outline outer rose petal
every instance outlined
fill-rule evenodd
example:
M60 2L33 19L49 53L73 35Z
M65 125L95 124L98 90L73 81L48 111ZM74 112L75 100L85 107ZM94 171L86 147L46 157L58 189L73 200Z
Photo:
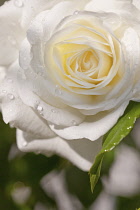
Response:
M33 151L40 152L46 155L58 154L59 155L69 160L78 167L87 172L90 168L92 163L95 156L101 148L102 140L101 142L101 139L96 140L98 141L92 142L86 139L77 140L69 141L63 139L59 137L57 137L49 139L40 139L34 138L34 140L29 141L27 136L21 130L17 130L17 142L19 149L26 152Z
M0 47L1 51L0 56L0 65L8 65L15 61L17 59L19 51L19 46L22 40L24 35L24 31L22 27L21 29L20 22L20 21L22 13L22 8L17 7L14 5L14 1L8 1L10 2L6 2L3 6L0 7Z
M55 27L60 23L63 18L73 14L76 10L80 10L82 7L83 3L81 4L80 0L74 1L69 1L65 0L67 1L62 1L54 6L51 10L44 10L37 15L31 23L29 28L27 32L27 37L30 43L33 44L37 43L38 40L39 42L42 35L42 33L44 33L43 37L45 38L44 41L47 41L51 36L54 31Z
M104 0L106 1L100 0L91 0L87 5L85 9L86 10L97 12L101 11L108 12L112 12L118 10L124 10L125 7L125 10L127 6L133 3L130 3L133 1L129 0Z
M14 127L22 129L22 130L38 136L39 138L54 137L55 135L49 128L46 122L39 118L39 116L35 114L33 110L29 107L23 104L21 100L18 98L15 99L11 101L9 99L9 103L7 100L6 102L1 104L2 114L3 112L3 118L5 122L6 123L10 123L11 126Z
M48 126L47 121L43 120L28 106L27 106L22 102L17 93L16 78L16 74L18 70L19 67L17 63L15 63L7 70L7 74L3 80L0 84L0 93L1 93L0 97L0 101L2 101L1 106L3 117L5 123L10 123L11 126L19 128L29 133L38 135L41 138L54 137L55 135L50 129Z
M31 1L27 0L24 0L24 8L23 17L22 21L23 25L28 25L34 17L38 14L43 11L52 9L52 7L53 7L59 3L66 4L64 3L69 2L75 5L72 7L76 10L77 9L84 9L84 7L87 3L88 2L90 1L88 0L75 0L77 1L73 0L29 0ZM79 6L78 7L78 8L75 7ZM69 9L68 7L67 9Z
M43 118L51 122L64 127L67 126L71 126L76 123L77 124L79 124L84 121L85 116L75 109L64 105L62 106L60 102L55 97L50 95L47 91L47 87L45 90L45 81L39 77L35 77L35 82L34 84L33 71L29 80L27 79L25 80L20 77L18 78L19 94L24 104L33 108L35 112L37 112L41 111L42 117ZM41 110L37 109L40 108ZM30 69L27 70L30 71Z
M22 22L23 25L27 25L30 24L31 20L38 14L43 11L48 10L50 9L58 3L62 1L63 0L50 0L52 1L48 0L24 0L24 8Z
M65 128L61 128L56 126L52 124L50 124L51 129L58 135L62 137L63 138L70 140L71 139L80 139L85 138L89 139L93 141L96 140L102 136L107 132L108 132L111 127L116 123L119 118L124 112L129 102L126 102L117 109L110 112L103 112L91 117L87 118L87 120L79 125L77 126L73 126Z

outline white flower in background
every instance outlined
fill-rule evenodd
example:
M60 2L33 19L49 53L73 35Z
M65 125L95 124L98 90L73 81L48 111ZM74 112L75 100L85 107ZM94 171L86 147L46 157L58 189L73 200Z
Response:
M58 172L59 171L54 171L52 172L51 172L45 176L43 178L41 181L41 185L43 189L46 193L48 195L53 199L55 200L57 207L57 209L62 210L60 209L73 210L82 210L83 208L83 206L77 197L71 194L70 193L67 188L65 173L64 171Z
M98 0L76 0L54 0L50 1L46 0L11 0L3 5L0 9L0 46L1 50L0 57L0 62L1 68L6 68L6 75L0 84L0 96L2 113L5 123L10 123L11 126L18 128L17 133L17 137L18 147L24 151L34 151L49 155L56 153L68 159L83 170L89 170L94 158L101 146L101 137L116 123L118 119L123 113L131 99L140 101L139 88L139 81L140 75L139 71L140 45L140 27L138 23L140 18L139 5L137 1L132 2L129 0L125 1L109 0L104 1ZM131 15L135 12L135 18Z
M93 203L89 209L90 210L99 210L103 209L112 210L116 210L116 198L114 196L110 195L104 191L102 191L97 198Z
M25 204L31 195L31 193L32 191L30 187L24 185L24 183L20 182L18 182L14 184L11 194L12 198L15 202L16 203L20 205L21 205Z
M140 166L139 164L140 160L140 156L138 152L134 149L130 147L125 145L121 145L118 150L117 153L115 161L113 165L110 170L109 177L110 178L105 177L104 176L103 181L106 191L111 195L120 196L129 197L133 196L139 193L140 193L140 178L139 180L140 174Z

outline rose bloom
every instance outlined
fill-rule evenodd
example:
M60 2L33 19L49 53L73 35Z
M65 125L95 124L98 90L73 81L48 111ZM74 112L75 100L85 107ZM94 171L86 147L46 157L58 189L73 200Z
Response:
M121 0L26 0L11 0L0 7L0 73L0 95L1 109L4 121L12 126L17 128L17 143L19 148L23 151L32 151L48 155L57 154L68 159L74 164L83 170L89 170L93 161L95 156L101 148L102 142L102 137L117 121L124 112L130 100L140 101L139 86L140 74L139 70L140 64L140 10L139 12L140 5L139 1Z

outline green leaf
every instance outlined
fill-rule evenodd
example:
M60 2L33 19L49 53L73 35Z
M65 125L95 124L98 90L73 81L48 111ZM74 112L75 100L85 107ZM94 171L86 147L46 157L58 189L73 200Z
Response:
M123 139L125 137L129 134L133 127L136 120L136 119L140 117L140 103L131 101L128 106L124 114L118 121L114 126L108 133L104 135L103 141L103 145L101 150L97 156L96 155L95 161L91 168L89 172L90 176L91 190L93 192L95 186L100 176L100 174L102 163L105 153L109 152L115 148Z

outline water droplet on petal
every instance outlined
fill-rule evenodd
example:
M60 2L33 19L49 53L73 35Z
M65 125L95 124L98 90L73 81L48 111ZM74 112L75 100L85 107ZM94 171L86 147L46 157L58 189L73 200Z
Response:
M37 107L38 112L39 111L43 111L43 107L39 105Z
M56 113L58 112L54 109L50 110L54 113Z
M76 15L80 14L78 13L80 12L76 10L73 14Z
M23 1L21 0L15 0L14 2L15 6L20 8L23 7Z
M13 94L9 94L7 95L10 100L14 100L14 98L15 98Z
M55 95L61 95L62 94L62 90L60 89L59 85L56 85L55 90Z

